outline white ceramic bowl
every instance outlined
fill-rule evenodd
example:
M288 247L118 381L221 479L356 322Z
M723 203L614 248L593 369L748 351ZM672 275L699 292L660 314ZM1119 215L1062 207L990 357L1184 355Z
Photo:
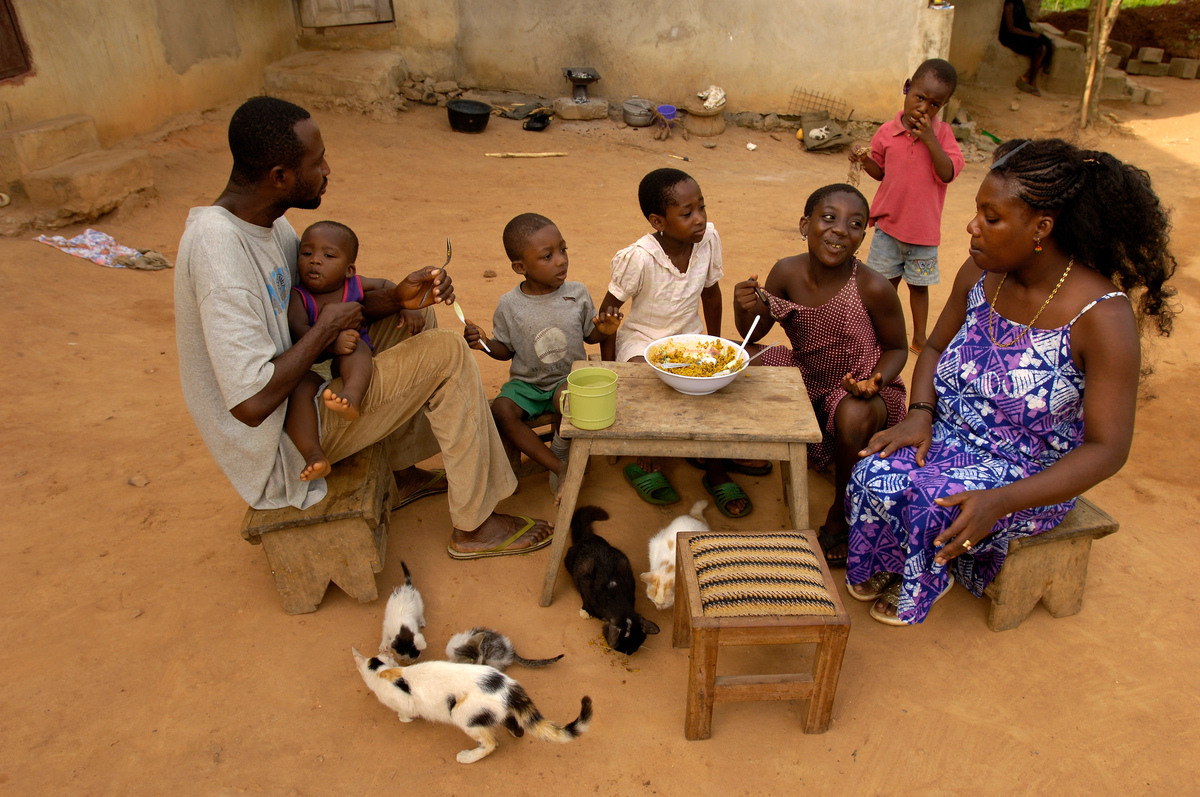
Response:
M697 345L705 343L719 342L737 349L740 344L729 340L712 336L695 334L672 335L655 341L646 346L644 356L658 377L665 383L679 392L690 395L708 395L728 385L741 373L745 370L749 357L743 350L738 361L742 367L738 370L726 375L706 377L684 376L656 366L651 360L651 355L664 345L671 342L687 346Z

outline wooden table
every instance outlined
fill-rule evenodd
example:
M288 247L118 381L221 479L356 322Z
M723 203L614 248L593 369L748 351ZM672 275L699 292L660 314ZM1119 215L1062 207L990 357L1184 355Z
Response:
M549 607L570 535L570 522L575 509L589 456L595 455L761 459L780 462L785 499L790 509L790 528L808 528L807 443L819 442L822 436L799 370L785 367L752 367L723 389L706 396L691 396L679 393L661 381L647 363L577 362L572 368L603 367L618 373L615 424L603 430L578 430L564 418L559 434L571 441L570 456L540 603Z

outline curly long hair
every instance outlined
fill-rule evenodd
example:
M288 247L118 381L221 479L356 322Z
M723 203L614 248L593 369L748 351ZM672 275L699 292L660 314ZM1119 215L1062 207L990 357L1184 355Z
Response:
M1134 301L1140 328L1151 323L1161 335L1170 335L1175 312L1169 301L1177 291L1164 283L1173 276L1177 263L1169 248L1170 225L1167 212L1152 189L1150 176L1145 171L1124 163L1104 151L1080 149L1060 139L1012 139L999 146L994 153L993 171L1018 183L1017 195L1034 209L1059 212L1051 235L1064 252L1105 275Z

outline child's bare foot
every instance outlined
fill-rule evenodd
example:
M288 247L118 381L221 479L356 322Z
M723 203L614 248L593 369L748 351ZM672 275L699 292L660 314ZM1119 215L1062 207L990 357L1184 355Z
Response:
M300 476L301 481L317 480L326 476L331 472L331 465L326 458L324 454L319 452L308 459L305 467Z
M360 410L358 401L344 395L338 395L327 387L321 395L326 408L342 417L348 421L356 421L360 416Z
M567 470L567 463L564 462L561 467L550 471L549 480L549 486L554 495L554 505L558 506L561 502Z

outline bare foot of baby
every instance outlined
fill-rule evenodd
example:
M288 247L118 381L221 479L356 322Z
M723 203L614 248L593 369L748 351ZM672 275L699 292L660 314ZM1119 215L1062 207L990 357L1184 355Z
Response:
M348 421L354 421L358 419L360 415L360 411L358 403L345 396L341 396L326 388L322 394L322 398L326 408L342 417Z
M323 478L331 472L331 465L322 452L309 458L304 469L299 477L303 481L315 480Z

